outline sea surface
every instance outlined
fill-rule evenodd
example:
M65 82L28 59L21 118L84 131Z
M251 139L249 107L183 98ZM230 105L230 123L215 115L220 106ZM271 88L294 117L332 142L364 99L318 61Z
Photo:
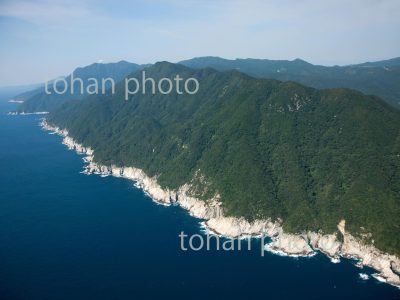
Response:
M374 279L362 280L359 276L359 272L371 274L374 270L357 268L351 260L342 259L341 263L333 264L326 256L319 254L310 258L289 258L266 253L263 258L260 254L260 240L251 241L252 250L247 252L247 242L243 241L242 251L219 251L213 246L210 251L181 251L179 233L183 231L187 234L203 234L199 221L177 206L167 207L155 203L126 179L81 174L83 164L82 157L61 144L61 137L44 132L38 125L40 116L7 116L6 112L14 109L16 104L7 103L3 97L0 102L0 300L27 299L86 299L259 299L400 299L400 290Z

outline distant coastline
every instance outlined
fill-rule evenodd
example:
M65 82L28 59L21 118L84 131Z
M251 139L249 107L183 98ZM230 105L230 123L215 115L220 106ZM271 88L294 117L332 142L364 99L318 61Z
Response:
M22 100L17 100L11 99L7 101L10 103L19 103L20 104L25 102Z
M20 112L12 111L14 112L9 112L6 114L11 115L15 115L13 116L20 115L44 115L50 113L46 111L40 112Z

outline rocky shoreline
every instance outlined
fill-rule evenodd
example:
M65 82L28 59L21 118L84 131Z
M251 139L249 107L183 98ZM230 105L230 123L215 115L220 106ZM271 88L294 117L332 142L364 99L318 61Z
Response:
M196 218L204 219L204 226L212 233L234 238L245 236L269 236L273 241L265 246L265 250L275 253L294 257L315 255L317 250L329 256L333 262L338 262L341 257L351 258L359 260L358 266L369 266L379 272L375 277L392 285L400 287L400 258L384 253L371 245L366 245L345 230L345 219L338 224L338 234L343 235L343 242L338 240L336 234L325 234L313 232L305 232L301 234L291 234L283 232L281 220L273 221L269 219L265 220L256 220L250 223L243 218L239 218L224 216L224 211L217 195L212 199L205 201L200 200L190 195L190 185L186 184L175 190L163 189L157 182L157 178L148 176L140 169L132 167L104 166L93 161L94 151L75 142L73 138L68 135L68 131L49 125L44 118L40 124L42 128L60 135L64 138L62 143L70 149L85 155L84 161L87 162L83 173L90 174L109 175L126 178L131 180L155 201L164 205L178 204Z

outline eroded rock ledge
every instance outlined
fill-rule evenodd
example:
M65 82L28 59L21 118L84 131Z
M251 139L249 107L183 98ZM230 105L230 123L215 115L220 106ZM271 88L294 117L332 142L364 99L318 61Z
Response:
M192 216L205 220L204 225L212 232L229 237L252 236L269 236L273 241L265 246L267 250L282 253L289 256L310 256L320 251L330 257L334 262L338 261L340 256L359 260L358 265L372 267L380 273L375 276L390 284L400 287L400 277L396 274L400 273L400 258L384 253L371 245L366 245L360 240L345 231L345 219L338 224L338 234L343 234L343 243L338 240L336 234L327 234L312 232L307 232L300 234L290 234L283 232L281 220L257 220L249 222L243 218L239 218L224 216L224 211L217 195L212 199L204 201L195 198L190 195L190 187L187 183L176 190L163 189L157 182L157 178L148 176L140 169L132 167L104 166L93 161L93 150L89 147L85 147L77 143L69 136L67 130L49 125L43 119L40 125L45 129L58 134L64 137L63 142L68 148L86 156L84 159L86 163L84 173L89 174L109 175L127 178L133 181L155 201L163 205L178 204L189 212Z

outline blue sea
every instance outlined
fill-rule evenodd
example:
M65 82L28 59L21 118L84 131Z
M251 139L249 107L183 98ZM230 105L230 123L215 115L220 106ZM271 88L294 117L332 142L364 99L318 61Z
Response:
M38 125L40 116L6 116L6 112L15 108L16 104L6 103L4 96L0 102L0 300L27 299L97 299L292 299L400 299L400 290L371 278L365 281L359 278L359 272L371 274L373 270L356 268L353 261L342 259L341 263L334 264L322 254L309 258L289 258L266 253L263 258L260 254L260 240L252 240L252 251L219 251L214 248L210 251L181 251L179 234L182 230L187 234L203 234L198 220L189 216L187 212L177 206L167 207L156 204L128 180L94 175L88 176L81 173L83 165L82 157L61 144L61 137L44 132Z

